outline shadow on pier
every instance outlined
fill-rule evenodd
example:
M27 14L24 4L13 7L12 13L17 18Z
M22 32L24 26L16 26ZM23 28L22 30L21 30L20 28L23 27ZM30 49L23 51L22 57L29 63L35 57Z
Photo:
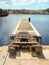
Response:
M16 57L20 57L21 55L20 51L17 50L15 53L9 53L9 58L16 59Z
M43 54L42 52L40 55L39 53L37 57L40 59L46 59L44 55Z
M15 53L12 54L12 53L9 53L9 58L16 59L16 57L21 57L21 51L22 53L30 52L30 50L22 49L21 50L17 50ZM37 55L37 56L35 56L35 55L31 54L32 57L34 56L40 59L46 59L45 56L42 53ZM32 53L32 52L31 53Z

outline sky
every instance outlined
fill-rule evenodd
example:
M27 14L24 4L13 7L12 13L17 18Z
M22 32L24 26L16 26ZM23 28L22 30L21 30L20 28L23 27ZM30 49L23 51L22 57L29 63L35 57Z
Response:
M45 9L49 8L49 0L0 0L0 8L5 9L31 9L32 11L32 9L36 10L41 9Z

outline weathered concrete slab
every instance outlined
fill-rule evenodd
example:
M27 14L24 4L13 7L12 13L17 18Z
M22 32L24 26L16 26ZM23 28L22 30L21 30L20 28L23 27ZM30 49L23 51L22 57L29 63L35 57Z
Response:
M8 52L7 51L7 46L2 46L4 47L0 47L0 65L4 65Z
M12 61L10 60L5 65L9 65L10 64L10 65L49 65L49 60L36 60L34 59L34 60L20 60L20 59L17 59L16 61L15 60L12 60ZM10 61L11 61L11 62Z
M3 65L4 62L6 63L4 65L31 65L29 64L34 65L32 64L37 65L49 65L49 46L43 46L43 54L39 55L41 56L36 57L32 57L31 52L27 51L28 50L24 51L24 50L20 52L17 52L16 55L10 55L10 57L8 53L7 50L8 49L7 46L2 46L4 47L0 47L0 65ZM7 56L7 58L5 57ZM6 61L5 59L6 58ZM7 54L8 54L8 55L7 55Z
M40 34L32 24L31 22L30 22L26 19L21 19L13 32L12 32L11 36L13 36L17 34L19 32L27 32L32 36L42 37L41 36Z

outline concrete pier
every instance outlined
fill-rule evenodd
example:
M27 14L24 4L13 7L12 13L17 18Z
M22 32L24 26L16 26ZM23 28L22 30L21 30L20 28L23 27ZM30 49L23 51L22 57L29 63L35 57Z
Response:
M42 38L40 34L36 29L31 22L30 23L28 19L21 19L18 23L18 24L15 29L11 34L10 37L11 35L11 37L16 35L17 33L22 32L28 32L30 36L35 37L38 39Z
M49 65L49 46L42 46L43 50L42 48L42 53L39 55L35 57L32 56L35 55L33 56L37 55L35 53L30 51L31 49L30 47L30 50L24 49L19 49L19 50L18 52L18 48L14 54L12 54L8 53L8 47L10 46L3 46L5 47L0 47L0 65L34 65L32 64L37 65ZM11 36L15 36L17 37L13 40L11 41L14 41L10 43L12 43L16 44L14 43L18 44L33 44L34 47L34 43L37 51L40 50L37 48L39 47L37 47L39 44L36 40L35 38L34 40L34 36L36 38L41 38L41 36L34 26L30 23L32 22L30 22L26 19L21 19L15 29L12 33ZM23 42L25 41L21 42L18 40L22 37L23 38L27 38L29 41L27 42ZM36 43L37 45L36 47ZM27 36L28 37L26 37L26 36ZM31 40L29 40L29 39L30 39ZM21 39L21 41L22 41L22 40ZM31 43L31 41L32 41L32 42ZM14 44L14 46L15 46L15 45ZM26 46L27 46L28 45L26 45ZM30 46L31 46L32 45L30 45ZM34 48L34 50L35 50L35 49ZM39 50L37 50L37 49L38 49Z

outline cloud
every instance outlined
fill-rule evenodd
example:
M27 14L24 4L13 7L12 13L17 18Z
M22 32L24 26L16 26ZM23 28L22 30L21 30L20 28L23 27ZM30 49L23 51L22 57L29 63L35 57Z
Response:
M18 5L16 6L21 5L29 5L35 3L35 0L29 0L31 1L27 0L13 0L13 5Z
M49 0L0 0L0 3L4 2L4 4L12 4L13 6L17 5L15 6L24 5L30 5L36 3L40 4L41 2L41 4L47 2L49 2Z
M44 3L49 2L49 0L38 0L38 3Z
M49 0L11 0L13 1L13 5L19 6L20 5L30 5L35 3L39 4L43 4L44 3L49 2Z
M11 1L9 0L0 0L1 1Z
M36 7L36 5L35 4L37 4L39 7L41 4L43 5L44 4L46 3L49 2L49 0L0 0L0 7L5 6L6 8L8 6L12 8L12 7L21 7L21 6L27 7L27 6L30 7L32 5L32 8L34 6ZM12 7L11 7L12 4Z

